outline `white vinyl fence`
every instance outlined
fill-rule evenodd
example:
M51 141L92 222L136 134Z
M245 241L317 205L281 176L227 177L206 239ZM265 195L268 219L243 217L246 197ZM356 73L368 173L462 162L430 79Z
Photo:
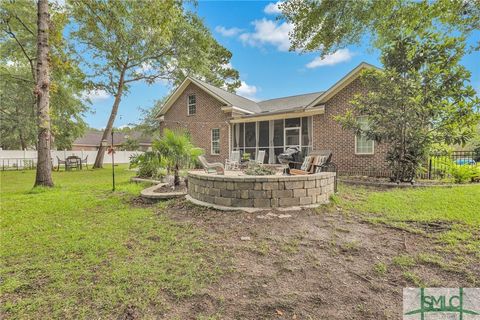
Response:
M0 170L25 169L30 169L35 167L37 162L37 150L0 150ZM97 151L90 151L52 150L51 155L54 167L58 165L58 159L64 160L69 156L78 156L83 160L87 157L87 162L89 165L94 163ZM129 163L130 156L144 152L139 151L116 151L114 157L115 164L120 164ZM112 160L112 155L106 152L104 158L104 164L111 164Z

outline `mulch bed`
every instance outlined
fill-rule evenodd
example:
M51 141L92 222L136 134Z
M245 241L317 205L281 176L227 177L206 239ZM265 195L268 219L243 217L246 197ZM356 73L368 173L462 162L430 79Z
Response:
M156 193L165 193L178 192L187 193L187 188L185 184L179 184L181 185L173 189L171 185L164 185L153 191Z

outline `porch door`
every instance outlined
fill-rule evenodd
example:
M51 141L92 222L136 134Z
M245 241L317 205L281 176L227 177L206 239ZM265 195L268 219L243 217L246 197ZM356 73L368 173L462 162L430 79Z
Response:
M301 138L300 134L301 132L301 128L299 127L290 127L284 129L284 133L285 149L289 148L290 147L300 147L301 149Z

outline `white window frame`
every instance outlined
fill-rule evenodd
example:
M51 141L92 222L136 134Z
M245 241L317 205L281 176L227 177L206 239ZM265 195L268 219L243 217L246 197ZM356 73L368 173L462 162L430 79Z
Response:
M219 155L220 153L220 129L218 128L212 128L211 131L211 155ZM218 140L213 141L213 134L214 130L218 130ZM218 153L215 153L214 150L213 144L214 142L218 142Z
M187 115L190 116L195 115L196 113L196 96L195 94L191 94L187 96ZM192 95L195 99L195 103L190 103L190 97L192 97ZM190 108L192 105L195 109L195 111L194 113L190 113Z
M373 140L369 140L367 138L367 141L370 141L372 144L372 151L370 152L358 152L358 138L359 134L355 134L355 154L358 155L373 155L375 152L375 141ZM368 118L365 116L359 116L358 119L363 118Z

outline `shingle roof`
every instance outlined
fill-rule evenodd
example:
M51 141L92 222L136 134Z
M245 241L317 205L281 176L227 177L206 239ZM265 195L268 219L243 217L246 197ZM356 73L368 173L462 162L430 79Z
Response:
M122 144L126 142L127 138L130 138L136 140L141 144L151 144L151 137L145 136L141 132L135 131L127 133L121 132L114 132L114 145ZM73 143L73 145L92 146L98 146L101 141L103 133L102 131L88 130L83 136L76 139ZM107 140L110 142L111 137Z
M324 91L317 92L298 95L272 99L261 101L257 103L260 108L263 112L270 112L300 108L305 107L321 95Z
M196 79L192 79L196 82L198 82L212 92L236 107L241 108L256 113L262 113L279 111L305 107L323 93L324 91L284 97L272 99L256 102L214 86L206 82Z
M199 82L209 90L223 99L227 101L232 105L236 107L244 109L252 112L257 113L263 111L259 107L256 102L235 94L214 86L206 82L196 79L192 79L196 82Z

